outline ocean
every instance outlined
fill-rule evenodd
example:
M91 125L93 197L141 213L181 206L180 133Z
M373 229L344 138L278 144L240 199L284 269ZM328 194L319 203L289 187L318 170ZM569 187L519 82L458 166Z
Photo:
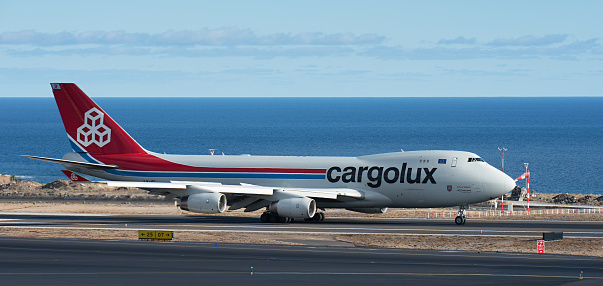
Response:
M208 149L218 149L215 154L288 155L313 156L356 156L390 152L418 150L457 150L474 152L495 167L501 168L501 153L499 147L507 148L505 155L505 172L514 178L524 173L524 163L529 163L531 190L544 193L587 193L603 195L603 97L579 97L575 98L93 98L98 104L147 150L161 153L184 154L209 154ZM24 154L60 158L70 149L54 99L50 98L0 98L0 173L14 174L19 178L43 183L65 178L61 172L62 166L20 157ZM524 186L524 181L519 181L518 186Z

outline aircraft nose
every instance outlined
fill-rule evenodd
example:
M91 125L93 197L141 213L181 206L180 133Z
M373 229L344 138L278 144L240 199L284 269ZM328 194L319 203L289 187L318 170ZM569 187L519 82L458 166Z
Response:
M510 192L514 189L516 185L514 180L506 174L495 168L491 167L489 170L482 175L482 184L485 191L492 197L498 197Z
M505 178L503 178L504 184L504 190L506 190L505 194L506 193L511 192L516 186L515 180L514 180L509 176L503 173L503 174Z

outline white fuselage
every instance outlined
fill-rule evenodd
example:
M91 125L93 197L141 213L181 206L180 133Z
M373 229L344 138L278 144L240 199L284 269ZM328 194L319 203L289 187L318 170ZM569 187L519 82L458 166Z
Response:
M412 151L353 157L253 156L245 155L238 156L180 155L171 155L152 153L152 155L173 163L188 167L206 167L210 169L200 172L174 169L166 171L131 169L101 170L89 169L81 166L65 165L67 169L110 180L160 182L183 181L218 182L226 185L249 184L277 188L348 188L362 192L364 196L362 200L339 201L331 200L316 200L319 207L367 208L380 207L436 207L466 205L495 198L512 190L515 186L514 181L507 175L483 161L476 154L460 151ZM63 159L78 161L90 161L76 153L68 153Z

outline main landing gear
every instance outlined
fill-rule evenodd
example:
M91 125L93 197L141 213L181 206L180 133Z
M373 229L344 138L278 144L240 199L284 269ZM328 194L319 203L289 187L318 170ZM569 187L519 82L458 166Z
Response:
M265 212L261 215L260 220L264 223L289 223L293 221L294 219L292 218L282 217L275 214L272 214L268 212Z
M455 223L458 225L464 225L466 221L466 217L465 212L468 206L466 205L460 205L459 208L458 215L455 219Z
M260 217L261 222L266 223L289 223L294 221L294 219L292 218L278 216L277 214L274 214L267 211L263 213ZM304 219L305 221L310 222L315 222L324 221L325 217L325 213L318 213L317 211L313 217Z
M325 217L325 214L323 213L318 213L317 211L313 217L304 219L306 221L310 222L314 221L315 222L324 221Z

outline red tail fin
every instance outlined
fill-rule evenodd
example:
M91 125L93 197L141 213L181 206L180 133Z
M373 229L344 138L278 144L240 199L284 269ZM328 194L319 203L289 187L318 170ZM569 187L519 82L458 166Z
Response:
M51 83L52 90L57 104L67 133L76 152L87 152L93 154L136 154L147 153L141 146L93 101L74 83Z

